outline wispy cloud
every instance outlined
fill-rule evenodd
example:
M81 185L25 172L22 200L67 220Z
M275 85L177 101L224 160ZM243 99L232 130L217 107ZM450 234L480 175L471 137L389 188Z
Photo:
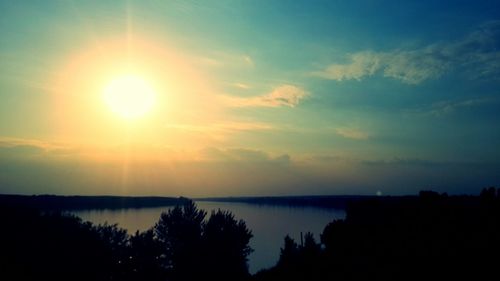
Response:
M237 97L225 95L219 97L223 104L230 107L282 107L280 106L294 107L298 105L302 99L304 99L308 94L305 90L299 87L291 85L286 84L278 87L269 93L264 95L249 97Z
M498 102L498 99L490 97L484 97L480 98L476 98L459 100L448 100L436 102L430 105L415 109L405 111L410 114L415 114L420 115L440 117L454 113L462 109L471 108Z
M57 150L67 148L67 145L51 142L38 140L36 139L31 139L17 138L0 136L0 148L12 148L10 149L19 148L32 148L31 151L40 151L38 152Z
M398 50L389 52L382 52L364 51L352 54L348 58L349 62L345 64L332 64L321 71L312 72L312 75L326 79L339 81L346 80L361 80L362 78L372 76L376 74L381 74L382 76L397 79L408 84L418 84L426 80L437 78L443 74L449 67L449 62L424 49L418 49L409 51Z
M245 131L266 130L270 130L274 128L274 127L270 125L265 123L251 122L225 122L221 123L217 123L206 125L177 124L167 124L166 128L182 130L203 132L206 131L222 131L226 132L233 131Z
M251 86L245 83L233 83L232 86L233 86L240 89L246 90L251 88Z
M471 99L459 101L445 101L434 103L428 113L435 116L440 116L452 113L462 108L467 108L481 105L492 101L492 99L486 98L478 98L476 99Z
M248 55L243 55L242 57L244 62L245 62L247 66L254 67L255 65L255 64L252 58Z
M396 157L389 160L364 160L360 162L362 165L375 166L413 166L432 167L446 165L451 163L444 162L440 162L426 159L416 158L406 158Z
M229 140L233 136L245 132L260 132L274 130L278 129L274 126L267 123L247 121L229 121L225 122L220 122L198 124L187 123L183 124L175 123L165 125L165 129L169 132L174 132L174 136L186 138L180 143L193 142L194 140L194 145L202 143L206 145L208 143L224 143Z
M77 154L81 152L79 146L75 145L71 145L67 143L46 141L34 139L13 138L11 137L0 136L0 158L5 157L11 158L12 157L16 158L23 157L40 157L44 158L52 156L64 156L70 154Z
M408 84L418 84L430 79L435 79L452 70L459 70L472 79L477 78L498 79L500 72L500 40L500 21L494 21L482 25L476 30L460 40L449 42L440 42L413 49L400 49L384 52L378 52L367 50L347 55L347 63L334 63L319 71L311 72L312 75L326 79L339 81L346 80L357 80L377 74L390 78L396 79Z
M214 67L242 68L251 68L255 67L255 63L253 59L250 55L246 54L237 53L219 52L215 52L205 56L194 57L194 61L203 66Z
M341 128L336 128L335 131L337 134L343 137L358 140L365 140L369 138L369 134L360 130L355 128L350 128L345 127Z
M346 80L353 80L351 79L360 80L365 76L370 76L374 74L380 67L380 61L381 59L379 54L371 51L365 51L356 53L349 56L349 63L345 64L331 64L325 69L321 71L317 71L312 73L312 75L331 80L335 80L339 81Z
M207 147L200 151L200 155L201 154L205 160L213 161L236 162L264 162L278 164L278 163L285 164L289 164L291 160L289 155L285 154L276 156L272 156L267 152L260 150L251 149L247 148L230 148L224 149L212 147Z

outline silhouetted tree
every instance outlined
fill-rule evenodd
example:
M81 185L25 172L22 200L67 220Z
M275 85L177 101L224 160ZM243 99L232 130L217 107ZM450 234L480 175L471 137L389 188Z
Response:
M162 213L158 222L154 228L155 235L161 244L163 249L164 261L164 267L170 272L171 276L174 280L192 280L200 275L199 269L203 266L202 256L202 234L206 212L198 209L193 201L188 201L184 206L177 206L167 212Z
M110 257L106 266L109 270L114 278L123 279L128 273L128 262L129 258L128 251L128 245L129 237L126 230L121 228L116 224L111 224L105 223L90 227L91 231L97 236L102 248L106 251L106 256Z
M297 243L288 235L286 235L284 239L284 244L283 248L280 249L280 258L278 262L278 266L288 266L292 267L296 266L299 253L299 249Z
M165 280L166 272L162 265L165 255L163 254L162 245L155 236L154 229L150 229L143 232L136 231L136 233L129 238L129 258L128 265L130 270L128 279L140 281L145 280L151 281L160 280Z
M247 258L251 251L248 243L252 236L250 229L248 230L244 221L237 221L230 212L219 210L213 213L205 223L206 212L197 208L194 202L190 201L183 206L178 206L161 215L160 219L154 228L155 236L162 247L163 265L168 271L171 278L175 280L193 280L197 278L214 278L218 280L241 280L248 277Z
M303 236L302 245L298 245L289 235L285 236L284 241L284 245L281 249L280 259L275 267L268 270L264 270L257 273L254 277L258 280L289 280L293 281L298 280L319 280L321 272L320 270L321 245L316 242L312 233L308 232Z
M74 216L51 211L44 211L0 206L0 267L0 280L116 280L127 281L149 280L197 280L202 278L212 280L241 280L248 279L247 258L251 251L249 244L252 235L243 220L237 221L230 212L220 210L212 213L209 219L205 222L206 212L198 209L190 200L186 205L176 207L162 214L157 224L151 229L130 236L116 224L93 225Z
M429 191L425 190L427 191L420 191L419 193L419 197L421 200L432 201L440 200L441 196L438 192L433 191ZM444 195L443 193L443 197L445 197Z
M309 232L307 232L304 236L304 240L303 251L304 251L313 255L317 254L320 250L321 248L319 244L318 245L314 237L313 233Z
M497 194L495 187L488 187L490 188L485 188L481 190L480 196L482 200L491 201L495 199Z
M48 212L41 212L37 210L15 209L6 209L0 208L0 222L2 229L0 236L0 259L1 265L0 280L109 280L115 278L114 252L108 244L109 240L103 239L99 232L100 228L93 227L91 223L84 223L78 218L70 215Z
M345 220L336 220L326 226L321 236L321 241L324 247L320 248L314 240L306 235L304 246L299 248L297 262L292 263L288 262L291 250L283 251L279 261L275 267L262 271L255 275L255 280L418 280L427 278L449 280L458 279L487 280L499 278L495 257L500 250L500 203L496 198L497 189L493 188L483 189L480 196L450 196L430 191L424 191L418 196L375 198L349 203ZM287 239L285 249L294 249L294 244Z
M246 226L245 222L242 220L237 221L231 212L219 210L217 212L212 211L210 217L204 226L203 237L203 241L205 252L205 256L206 274L218 280L242 280L248 277L247 256L253 251L248 244L252 236L251 232Z
M327 252L329 249L338 248L342 245L343 241L347 241L349 234L346 228L346 224L345 220L334 220L326 225L323 232L320 236L321 243L324 245Z

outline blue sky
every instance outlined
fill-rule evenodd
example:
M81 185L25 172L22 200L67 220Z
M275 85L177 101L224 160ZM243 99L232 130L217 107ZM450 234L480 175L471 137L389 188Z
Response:
M482 187L500 184L500 156L500 6L494 1L94 1L0 1L0 193L106 194L211 196L238 195L330 194L412 194L423 188L454 193L477 193ZM140 120L121 120L102 105L100 98L102 87L125 69L152 81L157 90L157 103L153 111Z

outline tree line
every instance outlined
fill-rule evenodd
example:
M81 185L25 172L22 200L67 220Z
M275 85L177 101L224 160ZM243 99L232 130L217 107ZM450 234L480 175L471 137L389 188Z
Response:
M497 280L500 276L498 269L498 255L500 251L500 189L490 187L482 190L480 196L450 196L431 191L423 191L416 197L374 198L362 201L352 202L348 206L345 219L335 220L326 225L317 242L309 232L304 238L299 244L289 237L285 237L279 261L274 267L259 272L254 276L254 280L262 281L273 280L444 280Z
M58 212L51 212L29 209L0 208L0 223L2 227L0 238L0 260L2 280L156 280L195 280L205 278L212 280L245 280L249 278L247 259L252 250L249 245L252 234L243 220L236 220L233 214L224 210L213 211L208 218L206 212L197 208L193 201L186 201L184 205L179 205L161 214L159 221L150 229L130 235L115 224L94 225L75 216Z

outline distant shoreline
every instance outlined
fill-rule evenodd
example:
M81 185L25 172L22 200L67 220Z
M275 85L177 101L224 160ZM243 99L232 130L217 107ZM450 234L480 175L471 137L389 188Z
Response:
M238 203L273 206L307 207L345 210L349 204L370 200L383 201L388 203L405 201L410 202L416 200L419 196L410 195L402 196L382 196L360 195L314 195L292 196L252 196L230 197L213 197L197 198L175 197L149 196L114 196L110 195L100 196L81 196L77 195L73 196L53 195L14 195L0 194L0 207L31 208L36 209L53 211L103 209L121 209L148 208L181 205L190 200L202 202L215 202ZM470 202L470 200L476 196L463 195L461 196L449 196Z
M138 208L171 206L183 204L189 199L182 197L171 197L147 196L141 197L117 196L72 196L50 195L0 195L0 206L14 207L19 208L31 208L45 210L74 210L97 209L115 209Z
M350 202L355 202L370 199L377 198L377 196L355 195L306 195L304 196L270 196L234 197L222 197L200 198L193 199L196 201L213 202L244 203L260 205L277 206L304 207L310 207L334 209L345 209Z
M40 209L45 210L74 210L97 209L117 209L140 208L171 206L182 204L191 199L183 197L140 196L76 196L48 195L0 195L0 206L5 206ZM416 196L386 196L348 195L311 195L307 196L264 196L220 197L192 198L193 201L212 202L243 203L261 205L280 206L303 207L331 208L332 209L345 209L349 203L378 198L384 200L394 200L398 198L412 198Z

